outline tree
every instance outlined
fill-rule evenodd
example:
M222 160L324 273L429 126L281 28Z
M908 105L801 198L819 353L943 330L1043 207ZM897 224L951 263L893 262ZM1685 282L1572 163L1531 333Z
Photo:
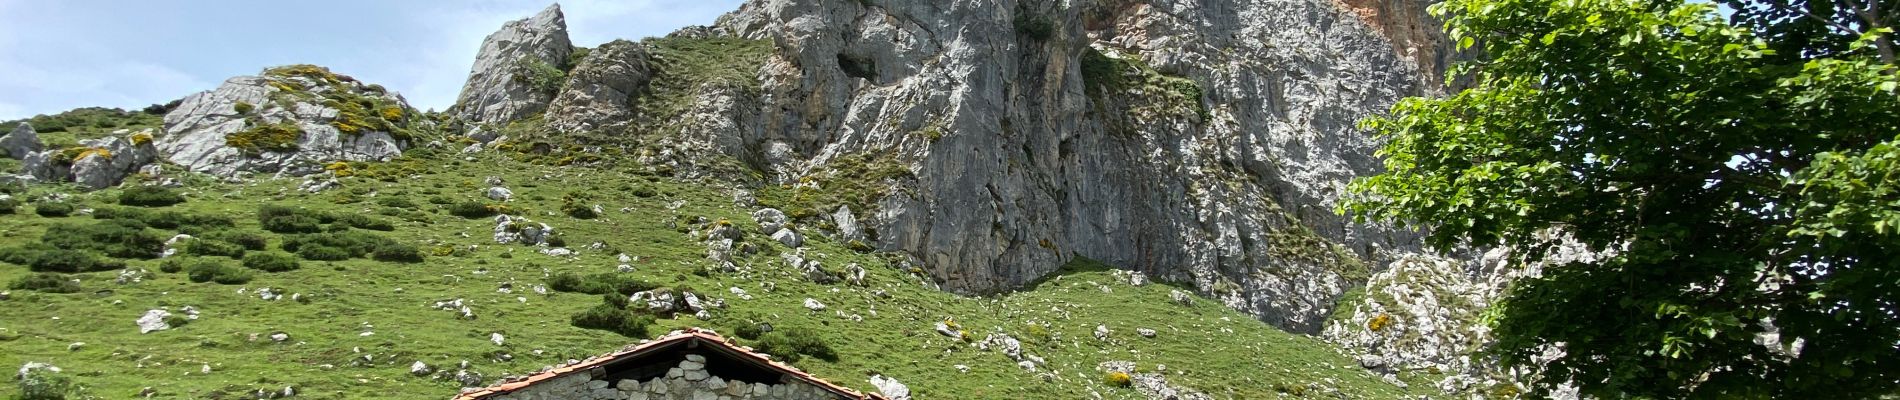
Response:
M1487 351L1503 364L1531 370L1532 389L1543 393L1564 382L1600 398L1866 398L1894 394L1900 383L1900 186L1900 96L1896 96L1890 19L1878 11L1899 1L1822 3L1779 0L1721 0L1733 11L1726 22L1712 4L1667 0L1449 0L1433 7L1461 48L1477 48L1483 56L1454 68L1452 75L1475 77L1471 87L1445 99L1408 98L1363 125L1384 139L1385 173L1356 180L1340 210L1361 219L1397 220L1430 228L1428 242L1441 249L1470 246L1507 248L1518 266L1541 260L1565 239L1581 243L1607 257L1545 268L1541 277L1519 280L1486 314L1496 340ZM1755 344L1764 334L1779 334L1781 347ZM1565 354L1551 361L1538 359L1549 348Z

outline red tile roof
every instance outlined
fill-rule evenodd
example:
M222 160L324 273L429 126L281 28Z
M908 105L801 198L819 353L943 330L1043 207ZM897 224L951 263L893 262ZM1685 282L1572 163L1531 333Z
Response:
M740 345L712 331L698 328L690 328L680 331L674 331L658 339L628 346L618 351L591 358L578 363L554 368L524 377L509 378L497 385L484 388L467 390L456 396L453 400L478 400L506 394L546 381L573 374L586 373L591 370L621 359L640 356L673 343L688 341L710 344L709 348L729 356L784 373L794 379L848 399L865 400L890 400L881 394L861 392L823 380L785 364L774 361L767 355L753 352L751 348Z

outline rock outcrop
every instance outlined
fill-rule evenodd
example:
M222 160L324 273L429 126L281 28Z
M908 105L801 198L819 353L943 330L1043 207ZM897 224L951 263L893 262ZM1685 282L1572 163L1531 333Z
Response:
M22 159L22 172L40 182L74 182L91 189L101 189L118 185L126 177L155 162L159 153L155 146L152 132L148 130L130 134L118 133L126 136L111 136L100 138L81 140L78 146L27 153Z
M188 96L164 118L166 136L158 140L158 148L167 160L193 171L223 177L252 172L299 176L322 172L326 163L337 161L384 161L396 157L411 144L414 135L433 127L401 97L377 85L367 84L318 66L295 65L268 69L259 76L241 76L228 79L216 89Z
M45 145L38 135L36 130L29 123L22 121L4 136L0 136L0 151L5 151L5 156L16 159L21 159L32 153L44 150Z
M485 39L456 103L453 114L472 124L504 124L545 110L564 80L560 75L573 50L567 32L564 16L557 3L528 18L509 22Z
M616 129L630 121L634 111L632 101L635 95L651 78L650 56L643 45L625 40L617 40L595 47L570 72L564 88L552 101L548 108L547 126L561 133L573 133Z
M1416 49L1439 49L1430 36L1395 44L1386 26L1418 26L1424 4L1398 3L1376 20L1324 0L1119 1L1066 8L1041 0L976 3L791 2L748 1L710 28L687 28L666 39L724 46L722 55L745 61L742 39L771 45L756 61L756 86L666 82L694 77L658 62L650 87L686 87L692 100L681 116L644 116L656 132L670 132L636 159L687 177L713 169L677 165L736 161L764 174L766 180L832 199L802 204L770 204L817 226L856 221L854 232L874 247L910 253L947 289L970 294L1010 290L1040 278L1080 255L1190 286L1290 331L1317 332L1337 296L1369 278L1372 267L1419 249L1416 233L1353 222L1332 212L1347 180L1378 171L1375 139L1354 127L1358 119L1381 111L1404 96L1434 93L1442 56L1418 57ZM551 110L549 120L569 119L567 110ZM839 219L840 205L858 214Z

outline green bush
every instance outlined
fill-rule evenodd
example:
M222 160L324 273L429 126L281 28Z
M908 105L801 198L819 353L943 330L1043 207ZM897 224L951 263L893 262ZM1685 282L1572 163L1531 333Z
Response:
M117 198L119 204L129 206L158 207L169 206L185 202L187 198L173 190L158 186L133 186L122 191Z
M270 232L283 233L315 233L321 231L321 224L330 218L318 212L274 205L266 205L259 208L258 215L261 227Z
M185 268L185 262L183 257L170 257L162 261L159 266L159 270L164 273L177 273L183 271Z
M470 219L478 219L492 217L498 214L495 208L476 201L465 201L453 205L449 207L449 214Z
M286 236L281 247L284 251L302 254L305 247L310 246L330 247L347 252L349 257L353 258L369 256L378 248L397 244L393 240L366 232L345 230L347 231L314 234L294 235Z
M96 222L92 224L61 224L50 227L41 237L42 242L57 248L71 250L93 250L102 252L111 257L146 259L157 258L164 246L165 237L147 229L140 221L119 219Z
M594 329L611 331L632 338L646 338L648 329L655 319L652 315L639 314L607 304L601 304L576 314L571 317L570 323L574 326L587 329Z
M232 243L240 246L246 250L256 251L263 250L267 247L269 238L264 234L260 232L240 230L222 230L205 233L199 237L203 238L217 240Z
M80 285L68 277L60 274L40 273L21 277L12 282L8 287L13 290L32 290L47 293L76 293L81 291Z
M580 219L594 219L600 216L591 207L573 202L566 202L561 208L562 212L573 218Z
M625 296L629 296L635 293L654 289L659 287L651 283L616 273L601 273L583 276L569 272L564 272L548 277L548 287L554 291L593 294L617 293Z
M288 254L273 252L254 252L243 256L242 263L244 267L267 272L279 272L295 270L299 268L299 261L294 257Z
M203 238L197 238L183 242L181 252L188 255L205 256L221 256L235 259L242 258L247 251L243 246L219 240Z
M243 269L210 259L200 259L199 261L190 263L186 268L188 279L193 282L212 282L229 285L246 283L252 279L254 275L250 270Z
M51 371L43 369L35 369L31 370L22 370L22 374L18 378L19 400L64 400L68 394L73 392L74 388L69 379Z
M375 218L360 214L345 214L338 217L338 223L359 229L363 229L381 231L392 231L395 229L393 224L389 221Z
M814 331L793 327L783 327L761 336L754 347L756 351L772 355L777 358L789 362L796 362L804 356L810 356L829 361L837 362L837 354Z
M747 322L739 325L733 329L734 335L743 339L752 340L756 340L765 334L760 324Z
M176 211L148 211L143 209L130 207L97 207L92 214L93 218L104 220L124 220L137 221L153 228L178 230L182 233L197 234L235 226L235 221L226 216L210 214L193 214Z
M17 213L17 209L21 204L18 200L11 198L0 199L0 215L11 215Z
M98 257L89 252L73 250L57 249L50 249L35 253L33 258L28 264L29 270L37 272L54 272L73 273L107 271L125 268L125 262L118 260Z
M60 202L41 202L35 204L35 213L40 216L45 217L65 217L70 215L75 209L71 204Z
M407 197L395 196L382 196L376 198L376 203L382 206L405 209L412 209L418 207L418 205Z
M355 256L350 251L335 247L320 245L304 245L296 249L295 253L300 257L307 260L318 261L340 261L349 259Z
M372 258L379 261L411 263L423 261L424 257L420 250L413 246L405 244L392 242L385 242L377 245L371 253Z
M1055 29L1055 24L1049 17L1034 15L1024 12L1019 12L1016 16L1013 22L1018 33L1025 37L1038 41L1045 41L1053 37Z

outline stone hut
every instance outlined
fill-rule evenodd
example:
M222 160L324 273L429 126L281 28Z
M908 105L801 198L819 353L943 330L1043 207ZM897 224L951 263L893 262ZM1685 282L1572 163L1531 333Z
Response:
M511 378L491 387L465 390L453 400L542 400L546 399L645 400L889 400L882 395L863 393L822 380L739 345L709 330L693 328L674 332L656 340L646 341L618 351L524 377Z

